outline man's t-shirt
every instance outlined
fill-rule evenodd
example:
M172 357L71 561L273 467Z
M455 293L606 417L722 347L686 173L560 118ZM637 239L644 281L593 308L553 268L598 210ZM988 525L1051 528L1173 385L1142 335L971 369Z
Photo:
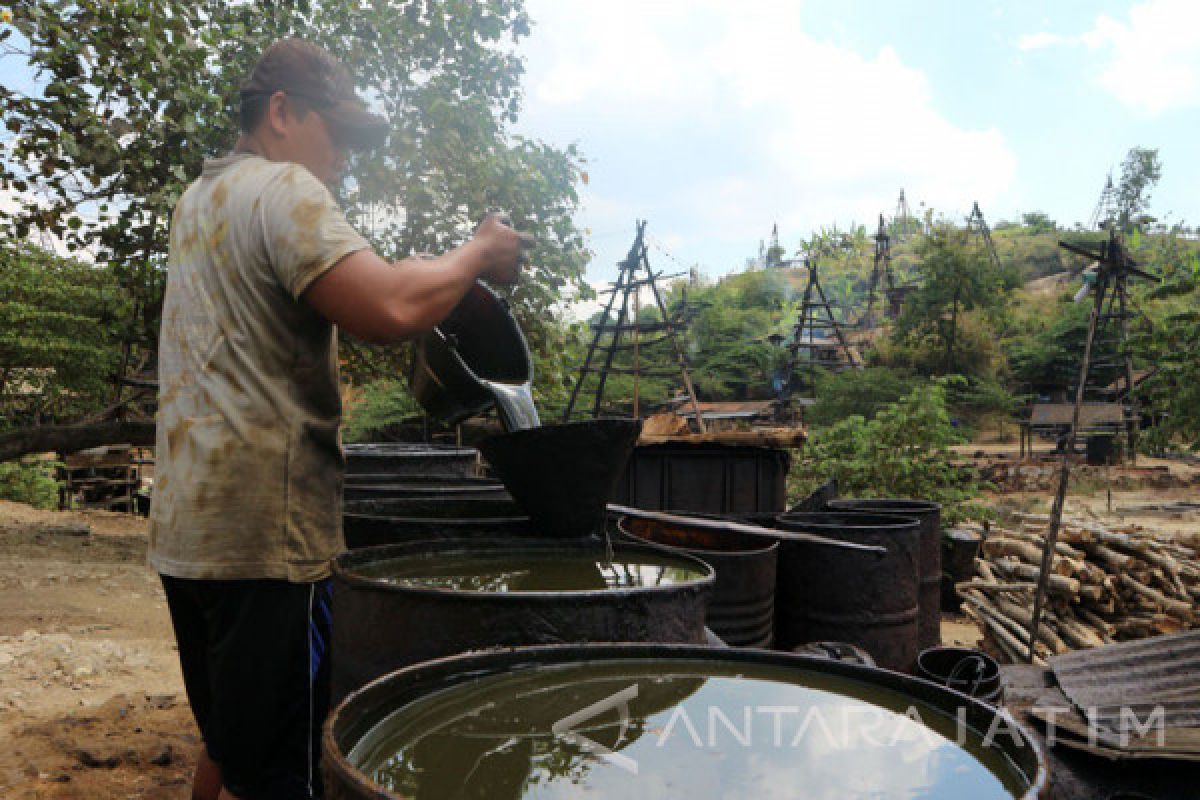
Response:
M302 166L241 154L207 162L201 177L182 195L172 218L167 285L161 327L158 369L160 388L149 564L163 574L192 579L280 579L311 582L329 575L329 560L341 549L341 500L343 460L339 435L340 409L335 328L299 298L308 286L344 256L370 246L348 223L327 188Z

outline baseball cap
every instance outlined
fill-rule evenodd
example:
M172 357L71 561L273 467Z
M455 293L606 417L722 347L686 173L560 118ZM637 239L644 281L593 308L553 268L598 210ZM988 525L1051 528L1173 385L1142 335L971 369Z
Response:
M383 145L390 127L385 117L367 111L365 104L356 94L353 81L345 67L321 46L296 38L287 38L275 42L264 53L240 91L243 100L249 96L264 94L269 95L279 91L303 99L331 125L351 149L366 150Z

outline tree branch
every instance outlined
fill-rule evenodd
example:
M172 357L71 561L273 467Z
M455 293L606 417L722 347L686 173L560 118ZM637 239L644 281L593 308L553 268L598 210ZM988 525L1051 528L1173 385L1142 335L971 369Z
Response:
M152 446L155 441L155 422L148 421L112 421L93 424L39 426L20 429L0 434L0 462L15 459L28 454L47 452L69 453L94 447L113 444L130 444L140 446Z

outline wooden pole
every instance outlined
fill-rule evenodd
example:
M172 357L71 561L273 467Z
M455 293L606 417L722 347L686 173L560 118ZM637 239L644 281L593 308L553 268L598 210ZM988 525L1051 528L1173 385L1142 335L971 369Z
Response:
M1029 630L1027 659L1033 663L1044 603L1059 532L1076 438L1076 432L1079 425L1086 383L1090 367L1091 354L1099 319L1103 310L1103 302L1108 289L1109 273L1102 271L1098 276L1094 305L1089 317L1088 330L1078 382L1071 426L1067 434L1064 452L1062 457L1057 488L1050 516L1049 527L1045 540L1034 599L1033 614Z

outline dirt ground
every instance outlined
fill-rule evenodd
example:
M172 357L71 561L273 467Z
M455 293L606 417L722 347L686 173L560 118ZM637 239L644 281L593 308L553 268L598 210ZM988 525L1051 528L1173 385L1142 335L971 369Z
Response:
M146 521L138 517L104 512L47 512L0 500L0 743L0 798L185 798L199 741L184 695L168 614L159 580L145 565ZM1200 512L1163 512L1132 510L1145 505L1200 499L1200 466L1143 459L1138 466L1157 469L1082 480L1068 498L1068 512L1090 515L1111 524L1131 522L1164 530L1200 532ZM1033 489L996 494L992 502L1023 510L1046 511L1051 493ZM974 647L980 633L966 617L943 617L943 643ZM972 446L968 454L980 461L1004 459L1004 446Z
M146 522L141 518L105 512L45 512L0 500L0 742L0 798L185 798L199 739L184 696L169 618L158 577L144 565Z

